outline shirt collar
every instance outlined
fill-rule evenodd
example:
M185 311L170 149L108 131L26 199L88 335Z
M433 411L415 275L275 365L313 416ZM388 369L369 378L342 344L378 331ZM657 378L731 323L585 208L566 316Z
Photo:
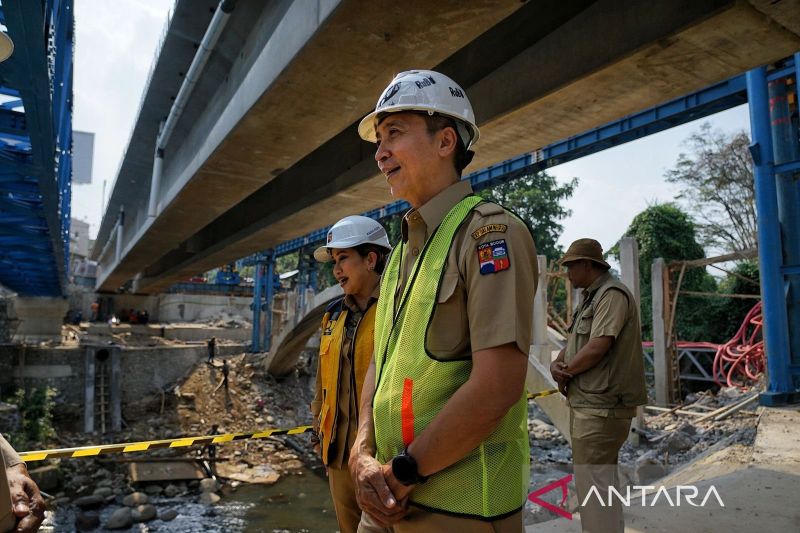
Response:
M583 293L584 297L586 297L601 286L612 277L610 272L605 272L598 277L588 288L584 289Z
M353 298L349 295L345 295L343 300L348 309L355 313L361 313L362 311L358 306ZM380 281L376 286L370 297L369 303L367 308L374 303L378 299L380 292Z
M464 198L474 192L468 180L461 180L449 186L441 191L418 209L413 208L407 212L403 219L402 226L402 237L404 241L408 241L408 219L415 213L419 213L428 231L439 226L449 211Z

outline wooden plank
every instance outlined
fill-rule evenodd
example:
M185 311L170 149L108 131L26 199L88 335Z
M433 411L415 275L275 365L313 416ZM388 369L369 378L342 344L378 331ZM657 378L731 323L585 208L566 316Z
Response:
M762 296L755 294L742 294L720 293L707 292L693 291L681 290L680 294L694 296L696 296L726 298L753 299L760 300Z
M669 267L686 265L686 267L700 267L709 265L715 263L725 262L735 260L756 258L758 252L756 248L751 248L742 251L709 258L703 258L694 260L682 261L677 261L670 264Z
M204 479L207 476L205 474L196 463L183 461L174 461L170 462L166 461L144 461L140 462L134 462L129 464L130 477L133 482L142 482L165 481Z

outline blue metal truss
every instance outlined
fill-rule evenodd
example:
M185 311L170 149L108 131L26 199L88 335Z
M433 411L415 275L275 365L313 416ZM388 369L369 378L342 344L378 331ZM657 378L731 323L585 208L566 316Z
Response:
M474 190L479 191L505 181L534 174L540 171L689 122L729 109L747 102L746 80L744 74L696 92L552 144L535 151L473 173L464 178L470 180ZM282 256L299 250L307 246L324 241L331 226L327 226L301 237L282 243L275 248L275 256ZM362 214L377 220L389 217L406 211L411 207L407 202L399 201Z
M0 65L0 284L24 296L58 296L64 293L69 262L69 229L71 209L73 45L74 23L73 0L0 0L0 21L15 44L13 56Z
M751 120L752 144L750 148L754 163L755 197L758 221L759 263L764 322L764 336L767 354L767 390L759 396L761 405L783 405L789 403L800 403L800 179L800 142L798 136L797 109L798 84L800 80L800 53L796 53L793 59L768 74L765 67L755 69L747 73Z

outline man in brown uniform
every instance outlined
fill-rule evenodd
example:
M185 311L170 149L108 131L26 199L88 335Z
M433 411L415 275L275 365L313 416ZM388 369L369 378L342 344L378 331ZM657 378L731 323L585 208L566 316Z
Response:
M434 308L425 336L426 353L436 361L472 361L469 377L446 402L432 421L407 446L406 451L384 464L377 462L372 403L375 390L375 363L366 374L358 434L349 462L363 513L359 532L390 531L402 532L458 531L462 533L504 531L519 533L522 529L521 508L527 487L522 487L513 511L495 520L455 515L416 505L412 491L422 483L468 457L493 431L522 396L532 333L532 310L537 277L536 254L533 238L524 223L497 204L485 202L473 208L456 232L446 256ZM471 159L469 149L479 134L462 88L444 75L428 71L413 71L399 74L382 95L376 110L361 123L360 132L364 139L377 142L376 162L385 175L394 197L407 200L413 208L403 217L399 277L393 294L382 293L380 298L391 298L396 312L406 286L415 282L415 266L449 211L472 192L469 182L460 181L461 172ZM414 105L416 90L442 90L469 111L448 111L433 94ZM529 452L525 433L524 456L515 466L517 475L528 469ZM408 479L398 479L398 457L411 466ZM459 484L465 491L482 483L480 479L462 479ZM442 494L443 498L458 498L458 494Z
M619 450L627 438L637 406L646 403L647 395L645 382L638 305L628 288L608 272L610 266L604 261L601 244L594 239L581 239L572 243L560 263L567 268L569 279L574 287L584 289L570 328L566 346L551 365L551 374L567 397L570 407L570 420L575 480L580 506L581 521L584 532L622 532L624 528L622 508L617 498L612 506L602 506L594 491L587 497L593 485L604 502L608 502L608 486L618 487L617 463Z
M38 530L44 518L45 503L36 484L30 477L25 464L7 441L0 434L0 453L2 457L11 498L10 506L17 521L15 532L32 533ZM0 517L5 515L5 511L0 512ZM8 502L0 502L4 506Z

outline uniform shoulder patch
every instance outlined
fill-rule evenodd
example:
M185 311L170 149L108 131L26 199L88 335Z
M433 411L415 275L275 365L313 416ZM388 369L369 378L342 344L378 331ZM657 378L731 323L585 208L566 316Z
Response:
M481 227L476 230L471 234L473 239L477 240L489 233L495 232L504 233L507 231L508 227L506 224L489 224Z
M489 216L497 215L506 213L503 207L496 203L487 201L479 204L473 209L484 217Z
M505 238L477 245L477 251L480 271L481 275L486 275L496 273L510 268L510 259Z

